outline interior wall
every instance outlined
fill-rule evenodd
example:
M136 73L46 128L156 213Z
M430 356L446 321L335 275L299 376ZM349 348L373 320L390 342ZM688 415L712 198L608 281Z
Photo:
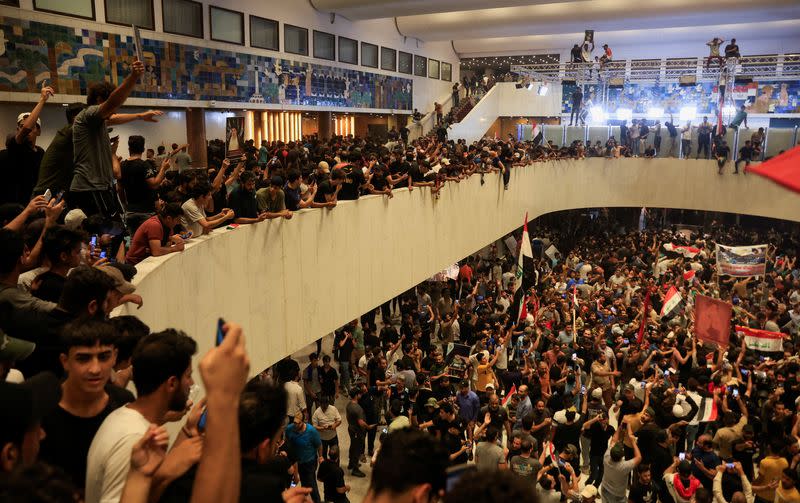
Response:
M301 210L290 220L276 219L231 230L219 229L209 235L190 240L184 252L149 258L140 263L134 282L145 301L140 310L126 305L121 312L138 316L154 330L175 327L186 331L198 341L200 356L212 347L217 317L243 324L253 374L287 356L520 226L526 213L530 219L556 210L591 207L664 207L741 213L800 221L800 197L758 176L718 176L715 161L660 159L588 159L581 161L566 160L513 169L509 190L503 190L500 176L488 175L482 187L478 176L444 188L439 199L433 199L428 188L396 190L394 199L371 195L356 201L342 201L332 210Z

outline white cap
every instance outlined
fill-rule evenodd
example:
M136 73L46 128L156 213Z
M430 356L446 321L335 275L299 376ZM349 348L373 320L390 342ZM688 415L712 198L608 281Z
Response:
M20 114L19 113L17 120L17 126L21 123L26 119L27 119L30 114L29 112L25 112ZM41 122L40 118L37 118L36 123L41 129Z
M87 215L80 209L73 209L66 214L64 222L65 227L74 230L78 228L87 217Z
M598 399L600 399L602 396L602 389L600 388L595 388L592 392L591 394L593 398Z
M593 485L585 485L580 494L581 498L587 499L596 498L598 494L597 488Z

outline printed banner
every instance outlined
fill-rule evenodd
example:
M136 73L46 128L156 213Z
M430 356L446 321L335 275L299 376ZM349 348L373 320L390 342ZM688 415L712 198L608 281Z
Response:
M518 244L516 239L512 236L509 236L505 238L504 243L508 249L514 257L517 257L517 252Z
M544 252L546 256L547 256L552 260L557 261L560 256L560 252L555 246L551 244Z
M244 117L226 117L226 157L230 158L242 156L244 153L245 142L244 137Z
M719 345L722 347L727 347L730 335L730 327L732 312L732 304L723 301L702 295L697 295L695 299L695 335L699 340Z
M717 264L718 274L739 277L743 277L765 275L766 269L766 260L767 244L759 245L730 247L717 244Z
M459 273L459 268L457 263L451 266L429 278L428 281L432 281L445 282L449 280L457 280Z
M767 352L783 352L783 334L779 332L773 332L764 330L754 329L742 326L735 326L736 330L739 335L744 338L746 347L749 349Z

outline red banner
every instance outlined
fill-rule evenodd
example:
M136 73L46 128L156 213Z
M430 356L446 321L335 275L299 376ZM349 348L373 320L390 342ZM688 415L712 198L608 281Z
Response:
M732 304L720 300L698 294L695 299L695 334L699 340L719 345L725 347L728 345L730 334L732 311Z

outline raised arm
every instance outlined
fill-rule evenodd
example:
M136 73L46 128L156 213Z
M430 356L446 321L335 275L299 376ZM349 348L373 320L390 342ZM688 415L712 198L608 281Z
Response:
M131 66L131 72L100 106L100 110L99 115L104 119L109 119L115 113L118 108L122 106L137 83L139 78L144 72L144 64L136 59Z
M22 127L19 128L16 133L14 139L17 144L21 144L26 141L28 135L37 125L37 121L45 104L50 97L54 95L54 91L52 87L43 85L40 92L40 99L27 117L23 122Z

